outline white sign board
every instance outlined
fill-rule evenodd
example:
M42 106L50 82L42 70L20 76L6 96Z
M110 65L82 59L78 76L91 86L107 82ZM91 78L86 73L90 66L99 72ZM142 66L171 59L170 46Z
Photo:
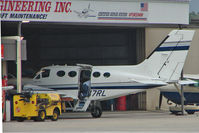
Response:
M55 22L75 22L98 23L150 23L149 19L150 11L150 4L154 3L142 2L130 2L96 1L83 1L51 0L14 0L16 1L10 0L0 0L0 12L1 10L0 16L2 21L21 21L26 20L30 21Z
M142 10L142 3L128 2L108 2L80 1L52 0L44 1L46 0L29 1L25 0L15 1L10 0L4 1L4 0L0 2L1 14L1 18L2 20L13 21L20 21L24 20L35 21L68 22L108 22L113 23L111 22L118 23L122 22L131 23L138 23L142 22L146 23L148 14L147 10L143 11Z

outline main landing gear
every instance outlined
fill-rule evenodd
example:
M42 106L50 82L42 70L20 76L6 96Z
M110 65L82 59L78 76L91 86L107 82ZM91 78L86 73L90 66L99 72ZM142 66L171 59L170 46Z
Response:
M102 114L102 110L101 105L99 101L92 101L91 104L91 114L93 118L100 118Z

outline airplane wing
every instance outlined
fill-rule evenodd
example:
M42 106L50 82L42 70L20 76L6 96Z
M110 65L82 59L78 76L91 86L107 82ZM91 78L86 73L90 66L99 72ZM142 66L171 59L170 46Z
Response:
M53 91L55 90L44 87L36 86L37 85L26 84L28 85L24 85L23 90L26 91L24 90L37 91Z
M43 87L35 85L30 84L26 84L25 86L24 84L23 91L29 91L35 93L54 93L62 95L65 95L65 93L58 91L56 91L56 90L45 87Z

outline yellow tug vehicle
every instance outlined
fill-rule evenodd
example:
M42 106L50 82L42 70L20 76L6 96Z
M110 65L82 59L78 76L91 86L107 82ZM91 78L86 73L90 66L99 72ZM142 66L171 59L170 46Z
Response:
M31 119L35 121L43 121L47 118L49 118L53 121L54 121L58 120L58 116L61 115L61 100L59 94L50 93L46 94L32 94L29 92L25 92L25 93L14 95L13 99L14 111L14 116L17 120L17 121L21 122L27 119L29 120Z

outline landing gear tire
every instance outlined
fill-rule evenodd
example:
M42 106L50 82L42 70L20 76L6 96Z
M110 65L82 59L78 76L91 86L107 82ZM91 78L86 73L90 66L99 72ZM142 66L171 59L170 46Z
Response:
M95 107L91 109L91 114L93 118L100 118L102 114L102 109L99 107Z

